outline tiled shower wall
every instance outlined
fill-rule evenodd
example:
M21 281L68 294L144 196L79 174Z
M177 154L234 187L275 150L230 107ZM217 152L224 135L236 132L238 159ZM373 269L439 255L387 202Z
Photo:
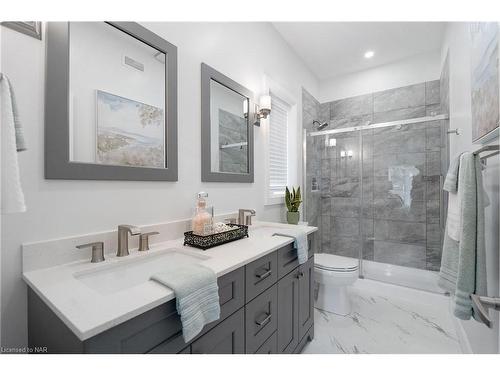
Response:
M352 132L330 135L336 139L336 146L327 146L325 136L307 138L307 208L308 218L320 224L321 252L359 258L361 248L364 259L430 270L439 270L441 250L440 205L440 177L446 165L441 160L446 154L446 147L443 120L424 123L364 131L361 138L359 132ZM420 117L441 113L440 96L440 80L428 82L320 104L318 116L319 121L329 121L330 125L325 130ZM411 184L411 191L406 206L388 176L396 167L415 168ZM308 98L305 92L304 108L308 105L311 109L304 112L304 126L309 130L313 124L306 112L314 115L314 98ZM319 192L311 191L313 178L319 183ZM341 157L341 151L352 152L352 156ZM362 171L360 167L361 146L363 151Z

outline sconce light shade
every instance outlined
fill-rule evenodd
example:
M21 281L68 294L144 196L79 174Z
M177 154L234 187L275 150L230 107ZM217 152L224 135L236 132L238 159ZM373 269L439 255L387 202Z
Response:
M335 147L336 145L336 138L329 138L328 141L328 146L331 147Z
M342 151L344 150L340 151L340 156L341 158L345 158L346 156L346 151Z
M354 157L353 156L353 151L352 150L348 150L347 152L347 156L350 158Z
M264 95L259 98L259 105L256 105L256 112L254 125L259 126L260 126L260 120L263 119L267 119L267 118L271 111L271 97L268 95Z
M243 102L243 109L244 117L247 118L248 116L248 99L245 99Z
M259 104L260 110L268 110L270 113L271 107L271 99L270 95L264 95L260 97Z

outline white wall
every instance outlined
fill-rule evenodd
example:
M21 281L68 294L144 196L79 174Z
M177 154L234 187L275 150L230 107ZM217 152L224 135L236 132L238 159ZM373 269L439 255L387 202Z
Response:
M320 82L319 95L318 100L323 103L339 99L381 91L433 80L439 79L440 75L440 50L419 55L401 60L393 63L380 66L370 69L336 77Z
M2 326L2 346L25 346L27 339L26 312L26 288L21 278L21 243L116 228L120 222L139 225L191 217L197 191L208 191L210 204L214 205L218 213L232 211L240 207L255 208L259 219L278 220L284 216L284 208L280 206L264 206L264 137L261 129L255 127L255 184L200 183L200 63L205 62L258 94L262 93L264 76L271 77L296 96L297 104L301 102L301 85L317 97L318 84L314 76L297 57L269 23L147 23L146 27L157 33L178 47L178 102L179 182L53 181L45 180L43 166L44 155L43 136L44 76L44 43L8 29L2 29L2 64L5 72L9 75L16 90L21 120L24 125L28 151L19 154L21 174L28 210L25 214L3 216L2 229ZM297 117L302 117L300 103Z
M471 73L470 38L467 23L451 23L447 26L441 54L441 59L443 63L449 50L450 78L450 129L459 128L461 136L450 135L450 159L464 151L476 150L480 145L472 144L471 109ZM488 159L488 166L483 173L485 189L491 202L485 213L486 221L487 280L488 284L488 295L499 296L499 241L498 234L499 222L498 218L499 212L499 156ZM490 314L496 318L495 327L491 329L473 320L460 322L466 333L473 352L478 353L499 353L499 342L498 313L490 310ZM494 142L498 143L498 139Z

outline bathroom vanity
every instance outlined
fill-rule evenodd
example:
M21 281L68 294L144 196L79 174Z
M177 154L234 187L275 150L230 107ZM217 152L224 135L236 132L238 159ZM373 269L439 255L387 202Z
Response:
M28 317L29 345L47 347L48 353L124 353L191 354L294 353L298 353L314 335L313 292L314 278L313 233L317 228L307 227L309 246L309 260L300 266L290 238L271 235L276 231L290 226L273 223L259 224L250 230L250 237L203 252L198 250L178 246L178 240L155 244L147 255L132 252L130 259L110 259L108 265L96 265L81 261L25 272L24 277L29 286L28 301ZM184 261L187 256L199 257L198 261L214 270L218 278L221 315L219 320L208 325L192 341L185 343L182 334L182 327L173 291L148 279L132 281L141 271L150 268L153 273L165 261ZM136 268L134 276L126 277L130 284L123 287L114 280L127 276L129 266L120 266L124 261ZM71 275L72 279L57 281L57 274L63 279ZM27 256L36 250L26 247Z

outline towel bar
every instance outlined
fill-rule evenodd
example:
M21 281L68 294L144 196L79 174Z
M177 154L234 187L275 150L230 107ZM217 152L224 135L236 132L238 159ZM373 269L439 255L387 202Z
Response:
M500 297L493 297L479 296L475 294L472 294L471 297L473 305L475 308L475 312L477 312L478 316L482 322L490 328L491 328L492 322L491 318L489 316L488 311L488 307L494 308L496 310L500 310Z

